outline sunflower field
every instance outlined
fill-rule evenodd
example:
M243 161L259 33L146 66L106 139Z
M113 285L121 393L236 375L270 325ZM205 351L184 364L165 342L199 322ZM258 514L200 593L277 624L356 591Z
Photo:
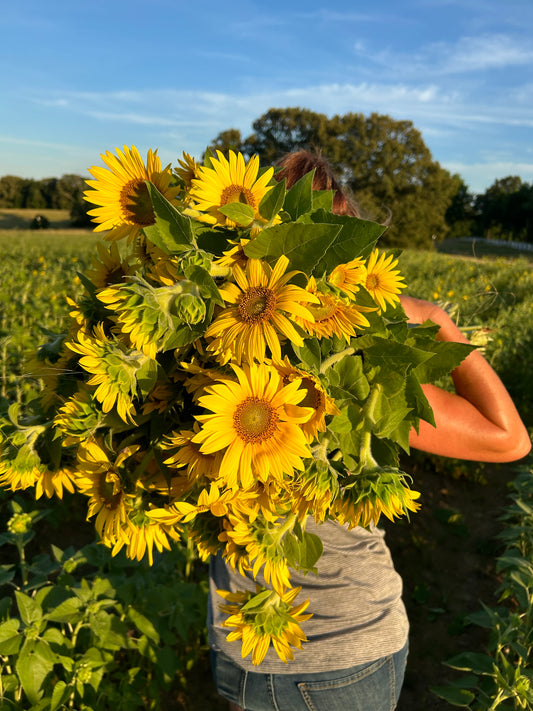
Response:
M135 148L103 155L106 168L94 167L85 199L94 204L95 236L24 235L3 245L0 335L2 349L0 467L2 516L6 522L0 545L10 548L0 579L2 587L0 637L3 699L13 708L172 708L167 695L205 652L205 561L219 551L236 572L262 573L265 583L256 593L222 591L228 636L259 664L268 652L289 660L305 640L305 622L311 612L291 583L291 570L313 570L322 548L319 537L304 530L307 516L364 525L418 510L417 496L399 462L409 429L421 419L432 420L419 383L439 382L469 351L459 344L437 343L432 325L408 326L398 298L402 291L443 304L502 375L526 421L531 414L531 314L533 280L528 262L470 262L423 252L383 253L375 246L384 228L374 223L331 213L332 193L312 191L310 175L289 190L253 159L246 165L241 155L207 155L202 167L185 153L172 173L150 151L145 165ZM42 526L51 537L65 526L74 545L44 550L34 533ZM87 518L94 524L99 544L92 544Z

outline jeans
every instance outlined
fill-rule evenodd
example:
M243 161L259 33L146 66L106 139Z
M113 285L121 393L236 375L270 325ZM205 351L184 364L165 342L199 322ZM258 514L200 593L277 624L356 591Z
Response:
M320 673L296 674L268 674L244 671L226 656L219 653L213 655L213 672L218 692L221 696L241 707L245 711L393 711L396 707L402 686L408 651L407 643L404 648L392 655L346 669Z

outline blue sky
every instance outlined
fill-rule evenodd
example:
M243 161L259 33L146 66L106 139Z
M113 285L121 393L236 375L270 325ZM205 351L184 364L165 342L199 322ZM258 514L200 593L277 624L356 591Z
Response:
M297 106L330 115L354 112L387 114L395 118L411 120L421 133L434 158L450 171L461 175L472 192L482 192L496 179L515 174L533 183L533 1L527 0L379 0L369 3L345 0L335 2L275 0L264 2L243 0L194 2L177 0L93 0L89 3L58 0L19 0L4 5L0 18L0 173L39 178L72 173L86 175L90 165L101 165L100 154L121 145L136 145L142 153L157 148L164 163L174 162L184 149L198 158L220 131L234 127L249 136L252 122L271 107Z

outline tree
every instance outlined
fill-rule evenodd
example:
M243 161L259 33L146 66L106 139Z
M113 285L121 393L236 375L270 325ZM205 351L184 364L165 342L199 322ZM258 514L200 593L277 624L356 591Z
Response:
M273 163L286 153L300 149L319 149L329 161L340 180L354 195L356 201L369 218L384 222L391 216L391 224L381 241L392 246L431 246L433 234L443 238L448 230L445 220L445 214L457 189L457 181L433 159L420 134L410 121L398 121L388 116L375 113L368 117L353 113L329 118L325 115L298 108L272 108L253 123L254 133L241 142L240 150L248 156L256 152L263 163ZM223 139L233 135L234 128L217 136L218 145L226 147Z
M533 186L523 182L519 176L508 176L497 180L482 194L477 197L476 206L480 215L479 219L480 229L486 237L513 240L533 241Z
M5 208L19 208L24 206L24 198L26 187L30 181L16 176L6 175L0 179L0 207Z
M218 150L227 155L228 151L231 150L238 152L244 153L243 141L240 130L236 129L228 129L218 134L213 143L209 148L213 153Z
M475 206L475 196L471 193L461 177L458 175L454 175L457 185L457 189L445 214L445 219L450 229L448 237L455 238L475 235L479 233L478 226L479 216Z

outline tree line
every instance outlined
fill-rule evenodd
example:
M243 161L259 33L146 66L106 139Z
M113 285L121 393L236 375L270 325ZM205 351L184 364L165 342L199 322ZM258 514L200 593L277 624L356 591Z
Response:
M364 214L370 219L381 221L390 220L390 225L381 241L392 246L429 246L433 238L439 240L448 237L474 236L533 242L533 186L512 175L498 180L482 194L476 195L469 191L461 176L450 173L434 160L420 133L411 121L394 119L387 115L351 113L331 117L300 108L272 108L253 123L253 133L244 139L239 130L232 128L220 132L212 144L211 149L240 151L247 156L257 152L262 162L273 163L286 153L300 149L320 150L344 186L349 190Z
M411 121L394 119L387 115L351 113L331 117L302 108L272 108L252 123L253 132L245 138L235 127L222 131L212 142L210 149L241 151L247 158L257 153L262 164L273 164L285 154L298 149L320 150L347 191L351 193L364 216L377 221L390 223L382 241L392 247L429 247L432 241L450 237L473 236L533 242L533 186L514 175L497 180L482 194L472 194L461 177L450 173L434 160L420 133ZM76 175L65 175L60 178L35 180L6 176L0 179L0 208L69 209L75 225L91 224L86 211L92 207L83 201L84 179Z
M0 208L16 209L23 208L38 210L53 209L69 210L71 221L75 226L90 225L90 219L87 215L87 209L91 208L84 203L83 192L88 188L83 177L73 174L66 174L59 178L46 178L38 180L7 175L0 178Z

